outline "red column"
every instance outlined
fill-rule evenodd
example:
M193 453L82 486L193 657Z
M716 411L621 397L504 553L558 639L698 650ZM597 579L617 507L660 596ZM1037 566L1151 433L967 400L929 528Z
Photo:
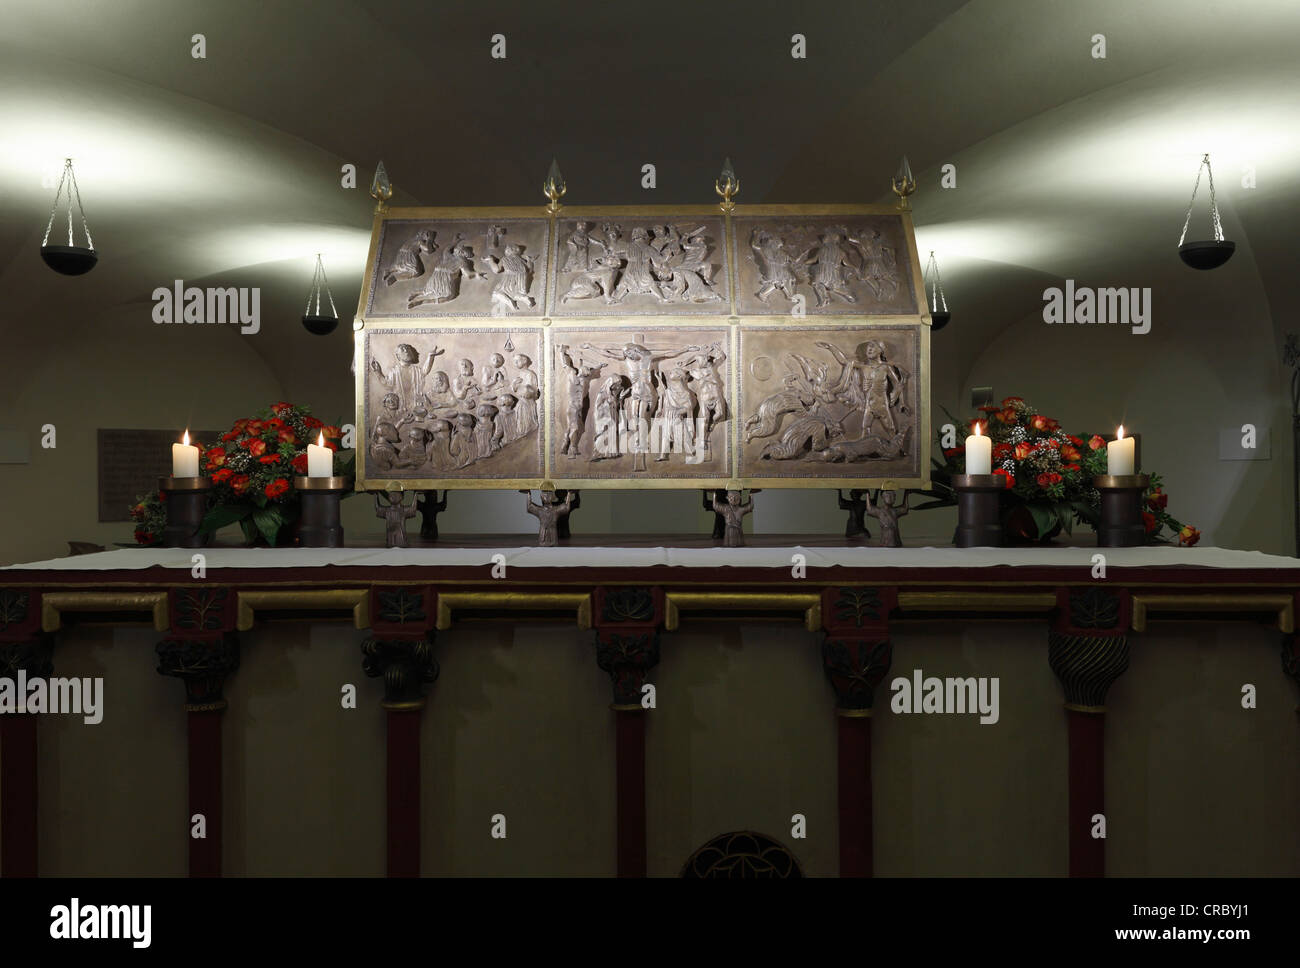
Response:
M1104 747L1105 697L1110 687L1127 668L1129 653L1126 635L1131 607L1127 591L1097 587L1085 589L1058 589L1058 603L1049 633L1048 660L1064 691L1068 736L1068 788L1067 835L1070 877L1100 877L1105 875L1105 839L1093 833L1101 827L1093 817L1105 816L1104 789Z
M639 705L631 708L615 706L616 734L616 798L617 874L621 877L644 877L647 869L645 751L645 712Z
M1105 871L1104 839L1093 837L1094 815L1104 814L1104 712L1091 712L1067 707L1069 759L1069 807L1068 811L1070 875L1078 877L1101 877Z
M420 746L421 706L399 707L387 706L387 843L386 848L388 877L418 877L420 872Z
M0 715L0 875L7 877L36 877L38 872L37 754L36 715L28 713Z
M840 873L842 877L867 877L873 874L872 770L871 757L871 721L869 711L838 710L838 810L840 853Z
M872 761L870 720L875 688L887 673L892 661L892 645L889 637L888 618L896 603L896 588L843 587L823 589L821 611L826 632L822 648L823 668L837 698L837 787L841 877L872 877L874 872L872 797Z
M647 870L646 791L646 709L642 704L649 670L658 664L660 652L659 637L664 613L662 588L595 588L592 612L595 618L597 665L610 676L613 694L611 709L615 714L616 872L619 877L646 877Z
M194 877L220 877L222 872L222 748L221 729L224 707L220 708L190 708L187 713L188 727L188 760L189 806L191 821L196 814L204 816L206 837L197 838L191 833L189 844L189 876Z

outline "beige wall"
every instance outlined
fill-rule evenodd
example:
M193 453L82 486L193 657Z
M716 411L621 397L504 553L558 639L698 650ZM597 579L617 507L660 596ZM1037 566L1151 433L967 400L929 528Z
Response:
M894 664L879 691L873 725L876 871L884 875L1059 875L1067 869L1066 725L1060 690L1046 663L1046 630L1039 622L900 623L894 628ZM563 624L465 625L436 639L441 672L422 722L422 869L429 874L609 875L614 871L614 738L608 677L596 667L592 634ZM1134 875L1300 874L1300 784L1293 767L1300 758L1295 689L1279 671L1277 633L1244 623L1160 623L1132 639L1131 667L1110 692L1106 739L1109 872ZM835 720L832 695L821 670L820 637L785 623L688 623L681 632L664 634L647 734L648 862L651 875L677 875L690 852L720 832L754 828L786 843L811 875L833 875L837 868ZM384 868L384 719L381 684L361 674L358 632L344 624L272 624L243 635L241 667L228 683L224 737L225 870L250 875L382 875ZM105 720L92 728L71 717L47 716L40 723L41 870L47 874L184 874L187 830L184 687L155 673L157 634L143 628L80 628L58 633L56 674L106 677ZM891 713L889 682L917 668L927 675L1000 677L1000 721L981 726L973 716ZM345 711L339 702L343 683L358 685L359 708ZM1240 709L1241 684L1258 686L1258 709ZM791 839L790 817L807 817L807 839ZM490 838L491 817L506 815L507 839Z

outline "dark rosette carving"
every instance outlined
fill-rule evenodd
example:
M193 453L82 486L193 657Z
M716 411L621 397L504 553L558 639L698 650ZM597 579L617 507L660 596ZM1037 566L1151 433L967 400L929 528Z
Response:
M1118 593L1100 588L1094 588L1081 591L1075 591L1070 594L1070 621L1075 628L1113 628L1118 624L1120 612L1120 599Z
M718 836L699 848L687 861L681 874L682 878L733 879L803 878L802 868L790 850L770 837L750 831L739 831Z
M188 631L202 632L220 630L223 625L229 593L229 589L223 587L205 588L181 589L176 592L176 627Z
M423 605L423 595L418 591L409 590L405 588L398 588L388 591L377 591L380 617L384 622L392 624L405 624L413 622L422 622L427 617Z
M222 691L225 679L239 667L239 643L236 633L228 632L219 637L198 639L168 638L159 643L156 648L159 659L157 670L160 674L180 678L185 686L188 704L192 706L224 706Z
M866 619L879 620L880 614L881 602L877 588L858 588L844 587L839 590L839 595L834 602L835 616L842 622L852 621L855 626L861 627Z
M849 638L837 638L829 636L824 640L822 652L825 673L836 694L839 707L845 709L868 710L872 708L875 687L879 684L887 673L892 660L892 643L887 639L876 640Z
M647 622L652 620L654 613L654 598L650 588L618 588L605 591L601 620L612 623Z
M613 687L613 702L617 705L639 705L648 670L659 663L659 633L655 630L627 634L603 630L596 633L597 661L599 667L610 675Z
M384 679L384 703L408 705L421 702L423 698L423 686L435 682L441 672L434 655L433 637L431 632L423 637L411 639L367 638L362 642L363 670L368 677Z

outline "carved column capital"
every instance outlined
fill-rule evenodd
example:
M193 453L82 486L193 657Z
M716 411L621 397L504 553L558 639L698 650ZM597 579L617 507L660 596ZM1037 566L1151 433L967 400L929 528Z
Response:
M660 656L660 633L664 612L662 589L655 587L597 587L594 593L594 623L598 667L610 676L613 692L613 709L640 710L643 690L649 670L658 664Z
M1127 590L1095 587L1082 589L1058 589L1058 605L1049 635L1048 663L1063 687L1066 707L1079 712L1102 713L1108 689L1128 667L1129 651L1127 636L1131 604Z
M174 636L162 640L155 649L160 660L156 670L161 674L181 679L186 689L186 709L191 712L214 711L224 709L227 704L222 694L225 680L238 668L240 655L238 635L231 630L216 636L194 638Z
M897 589L892 587L838 586L824 589L822 593L822 615L825 632L822 648L823 667L828 681L835 692L839 714L849 716L869 716L873 705L875 689L887 674L892 662L892 645L889 632L889 617L897 602Z
M424 685L434 683L441 671L434 655L434 632L428 631L418 637L397 638L391 637L369 637L362 642L363 670L368 677L384 679L384 691L383 708L391 710L417 710L424 706Z

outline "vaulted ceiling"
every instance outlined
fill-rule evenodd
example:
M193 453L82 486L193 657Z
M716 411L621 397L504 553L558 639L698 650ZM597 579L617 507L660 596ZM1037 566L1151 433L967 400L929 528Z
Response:
M1173 250L1202 152L1211 152L1226 229L1241 244L1233 278L1262 292L1279 334L1298 295L1290 231L1300 213L1300 5L1290 0L1014 0L767 3L495 3L456 5L405 0L317 0L311 3L9 0L0 45L0 321L8 336L34 317L81 319L108 308L138 306L144 324L152 290L173 280L262 287L265 335L255 347L291 392L310 394L314 382L346 365L351 333L311 338L297 322L319 251L345 321L356 304L370 223L369 174L382 157L397 187L395 204L541 204L540 182L553 155L570 185L566 203L708 203L723 155L731 156L742 180L741 201L889 201L888 178L905 151L921 183L914 205L922 258L935 249L956 315L933 348L947 396L967 377L971 359L1007 326L1042 309L1042 287L1067 276L1134 286L1182 269ZM102 263L90 276L70 281L43 268L37 254L63 157L72 156ZM658 188L641 189L641 166L656 164ZM506 59L489 57L493 34L506 35ZM956 188L940 188L940 166L956 166ZM358 167L357 189L339 184L345 163ZM806 37L807 57L791 58L791 36ZM205 35L206 58L190 55L194 34ZM1093 57L1095 33L1106 36L1106 58ZM1247 166L1255 171L1255 188L1242 187Z

